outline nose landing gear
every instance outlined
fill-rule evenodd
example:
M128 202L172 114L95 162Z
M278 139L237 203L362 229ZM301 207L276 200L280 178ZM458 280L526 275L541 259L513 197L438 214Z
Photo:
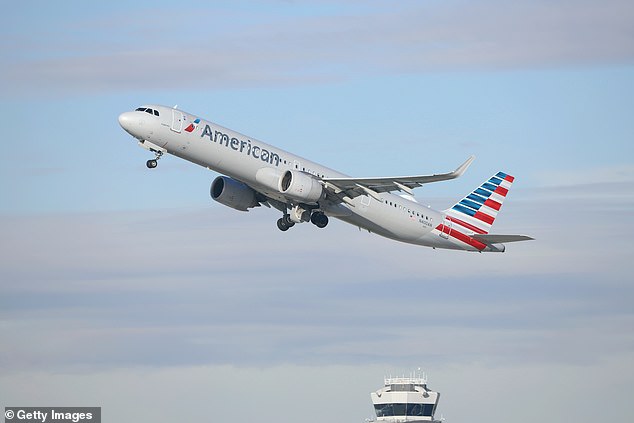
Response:
M146 166L150 169L156 168L158 164L158 160L162 157L163 153L162 151L158 151L152 150L155 154L155 159L148 160L146 163Z

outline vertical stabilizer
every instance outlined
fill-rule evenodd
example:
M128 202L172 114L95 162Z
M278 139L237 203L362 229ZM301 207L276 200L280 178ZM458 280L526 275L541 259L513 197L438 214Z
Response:
M488 234L493 223L502 206L504 200L514 180L514 177L502 172L498 172L451 208L445 211L448 220L463 227L468 232L472 234Z

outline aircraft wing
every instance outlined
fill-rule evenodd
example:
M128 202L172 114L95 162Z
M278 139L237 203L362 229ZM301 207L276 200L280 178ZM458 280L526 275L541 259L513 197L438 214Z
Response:
M461 165L456 170L447 173L428 175L386 177L354 178L323 178L322 180L325 187L331 194L347 203L344 197L351 199L360 195L368 195L380 201L378 193L396 191L403 191L413 196L412 189L423 185L429 183L453 179L462 175L473 161L475 157L471 156Z

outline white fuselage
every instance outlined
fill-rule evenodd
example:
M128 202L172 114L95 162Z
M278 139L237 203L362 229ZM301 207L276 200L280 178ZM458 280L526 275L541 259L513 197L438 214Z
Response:
M124 112L119 118L122 127L149 149L171 154L237 180L281 203L288 203L288 199L279 192L272 181L286 170L302 172L321 178L342 178L346 175L294 154L176 109L154 105L149 107L158 112L159 116L142 111ZM457 242L450 237L445 237L437 227L446 219L444 213L423 206L402 196L385 192L379 194L380 201L374 197L365 195L355 197L350 204L326 202L320 205L325 214L388 238L408 243L441 248L478 251L470 245Z

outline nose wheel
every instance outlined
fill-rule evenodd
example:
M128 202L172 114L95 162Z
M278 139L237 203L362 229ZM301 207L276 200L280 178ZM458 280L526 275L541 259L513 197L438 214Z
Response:
M158 164L158 160L162 157L163 153L162 151L158 151L152 150L155 154L155 159L148 160L146 163L147 168L151 169L156 168Z

